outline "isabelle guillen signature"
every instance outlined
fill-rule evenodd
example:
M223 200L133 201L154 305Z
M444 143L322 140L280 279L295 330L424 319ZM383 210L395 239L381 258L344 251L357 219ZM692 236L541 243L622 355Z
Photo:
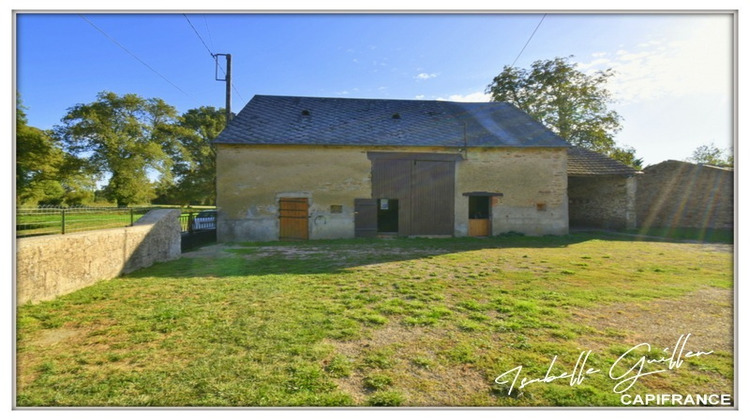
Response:
M641 343L625 351L610 367L608 375L610 379L617 381L612 391L616 393L624 393L633 386L641 378L667 371L679 369L682 365L685 359L713 354L713 351L684 351L691 334L682 334L671 351L668 347L664 349L665 356L654 359L644 356L637 357L636 353L643 350L650 355L652 347L649 343ZM521 377L523 366L519 365L495 378L495 383L502 385L510 383L508 395L510 395L514 388L521 389L533 383L549 383L560 380L568 380L571 387L582 384L587 377L597 374L601 374L601 370L585 366L592 352L588 350L580 353L577 361L572 370L559 372L560 369L556 366L558 356L554 356L544 377L536 378Z

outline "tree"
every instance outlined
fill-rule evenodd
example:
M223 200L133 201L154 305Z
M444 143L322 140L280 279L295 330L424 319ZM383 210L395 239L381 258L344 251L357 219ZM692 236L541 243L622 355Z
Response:
M88 104L79 104L69 109L67 114L62 120L63 124L56 127L56 132L70 154L84 157L94 172L101 176L110 176L104 190L105 196L120 206L149 202L154 196L154 189L149 177L158 175L162 179L170 180L171 176L172 157L178 148L175 131L177 111L159 98L145 99L135 94L118 95L111 92L102 92L97 95L97 100Z
M706 145L701 145L694 150L691 156L687 158L688 161L701 164L705 164L724 167L733 167L733 154L731 150L722 150L713 143Z
M18 204L30 203L39 204L59 205L64 204L73 205L80 204L93 198L93 192L94 182L82 161L64 151L60 142L52 132L39 129L28 125L28 121L25 111L19 96L17 101L16 115L16 199Z
M49 133L29 125L23 106L19 97L16 107L16 183L17 200L19 203L42 200L51 196L62 201L63 191L57 180L58 172L58 167L63 161L63 151L55 145L52 137Z
M215 204L215 185L216 181L215 150L212 142L225 127L225 110L212 107L202 107L189 110L180 117L178 125L181 129L178 138L183 151L182 160L175 159L174 171L177 181L172 194L176 200L182 204L199 204L210 205Z
M576 64L570 62L568 58L558 58L550 60L540 60L532 63L530 70L507 66L493 80L486 89L493 101L509 102L539 121L569 143L608 155L629 165L638 164L640 160L635 158L634 149L617 147L613 137L620 129L621 116L607 107L612 101L610 92L605 88L606 83L615 73L610 69L597 72L591 76L576 69Z

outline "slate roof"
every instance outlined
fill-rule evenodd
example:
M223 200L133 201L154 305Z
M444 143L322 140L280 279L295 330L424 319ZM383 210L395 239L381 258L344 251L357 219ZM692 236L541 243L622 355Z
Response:
M640 173L639 171L618 161L596 152L591 151L577 146L571 146L568 150L568 176L586 176L609 175L622 175L626 176L633 175Z
M470 147L569 147L568 143L513 105L500 102L466 103L438 101L300 97L256 95L233 119L223 132L216 138L215 143L229 144L298 145L414 146L463 147L466 141Z

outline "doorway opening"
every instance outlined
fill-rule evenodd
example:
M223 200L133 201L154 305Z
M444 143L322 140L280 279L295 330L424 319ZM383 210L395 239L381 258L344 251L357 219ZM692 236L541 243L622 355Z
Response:
M490 196L469 196L469 236L491 236L490 208Z
M378 208L377 213L377 229L378 233L399 233L399 228L398 220L399 218L399 200L395 199L388 199L382 198L377 200L377 204Z

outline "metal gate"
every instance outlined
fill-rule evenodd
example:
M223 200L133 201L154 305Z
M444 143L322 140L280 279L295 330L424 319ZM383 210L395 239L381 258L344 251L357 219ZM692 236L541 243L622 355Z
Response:
M309 217L309 206L307 198L279 198L279 240L305 240L309 239L308 221Z

